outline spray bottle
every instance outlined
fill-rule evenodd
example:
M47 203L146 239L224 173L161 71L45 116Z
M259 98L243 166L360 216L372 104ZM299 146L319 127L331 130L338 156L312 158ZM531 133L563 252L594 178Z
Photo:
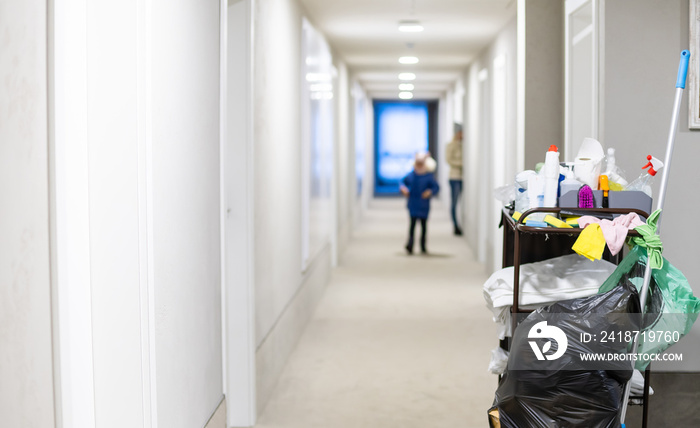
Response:
M606 175L611 183L616 183L623 187L629 184L621 175L620 168L616 166L615 152L615 148L607 148L607 162L606 169L603 175ZM613 188L613 186L610 187Z
M544 196L543 207L557 207L557 196L559 188L560 165L559 164L559 154L557 146L551 145L547 153L546 154L545 163L542 171L544 179Z
M660 160L648 154L647 158L648 162L642 169L648 169L626 187L625 190L629 190L642 191L652 198L652 190L651 185L654 177L657 173L664 165Z

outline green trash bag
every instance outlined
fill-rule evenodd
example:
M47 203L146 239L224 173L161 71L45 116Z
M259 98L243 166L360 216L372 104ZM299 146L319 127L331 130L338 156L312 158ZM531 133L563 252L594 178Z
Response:
M650 282L644 313L644 334L639 334L639 342L638 353L650 355L661 353L677 342L680 338L690 331L700 312L700 300L694 296L686 278L681 271L664 259L661 269L652 269L652 278ZM630 252L606 281L600 286L599 293L607 292L619 285L629 282L641 291L647 259L647 250L637 244ZM638 359L635 365L637 369L644 370L649 363L650 359Z

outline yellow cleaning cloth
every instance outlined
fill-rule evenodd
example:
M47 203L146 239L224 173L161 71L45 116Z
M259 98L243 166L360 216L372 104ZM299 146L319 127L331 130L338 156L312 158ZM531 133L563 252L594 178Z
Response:
M591 223L584 229L572 247L575 252L586 257L591 260L600 260L602 256L606 243L602 230L598 223Z

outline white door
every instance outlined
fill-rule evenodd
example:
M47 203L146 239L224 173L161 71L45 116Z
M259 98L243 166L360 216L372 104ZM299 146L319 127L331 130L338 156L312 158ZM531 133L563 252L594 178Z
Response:
M599 0L567 0L565 12L565 35L566 41L565 58L565 156L567 161L572 161L576 155L583 139L587 137L599 138L600 126L599 118L600 82L600 71L601 62L599 52L600 36L600 13Z

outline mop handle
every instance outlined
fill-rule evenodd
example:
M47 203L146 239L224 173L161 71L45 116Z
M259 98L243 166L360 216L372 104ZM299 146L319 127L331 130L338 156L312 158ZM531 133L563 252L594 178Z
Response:
M683 50L681 53L681 57L678 72L676 87L677 88L685 89L690 57L690 52L687 50Z
M671 161L674 147L683 90L685 87L690 56L689 50L683 50L681 54L676 85L676 90L674 106L667 144L666 150L665 167L663 171L657 208L662 211L664 206ZM640 292L640 304L642 313L644 313L652 273L649 259L647 257L643 283ZM626 383L624 392L621 413L621 418L622 428L625 428L625 419L627 411L627 404L629 400L631 385L631 380ZM636 354L638 349L638 341L639 337L635 336L632 343L632 355ZM661 212L657 219L657 233L660 234L660 226L662 214ZM635 363L633 360L632 365L634 371Z
M665 158L665 166L662 172L662 180L661 180L657 210L663 210L665 202L668 181L671 168L672 157L675 143L675 137L677 129L683 91L685 87L690 57L690 52L687 50L683 50L680 55L680 60L676 85L676 90L673 113L667 143ZM659 215L657 221L657 233L660 234L660 225L663 215L663 211ZM643 306L645 301L641 301ZM644 298L646 293L643 293Z

